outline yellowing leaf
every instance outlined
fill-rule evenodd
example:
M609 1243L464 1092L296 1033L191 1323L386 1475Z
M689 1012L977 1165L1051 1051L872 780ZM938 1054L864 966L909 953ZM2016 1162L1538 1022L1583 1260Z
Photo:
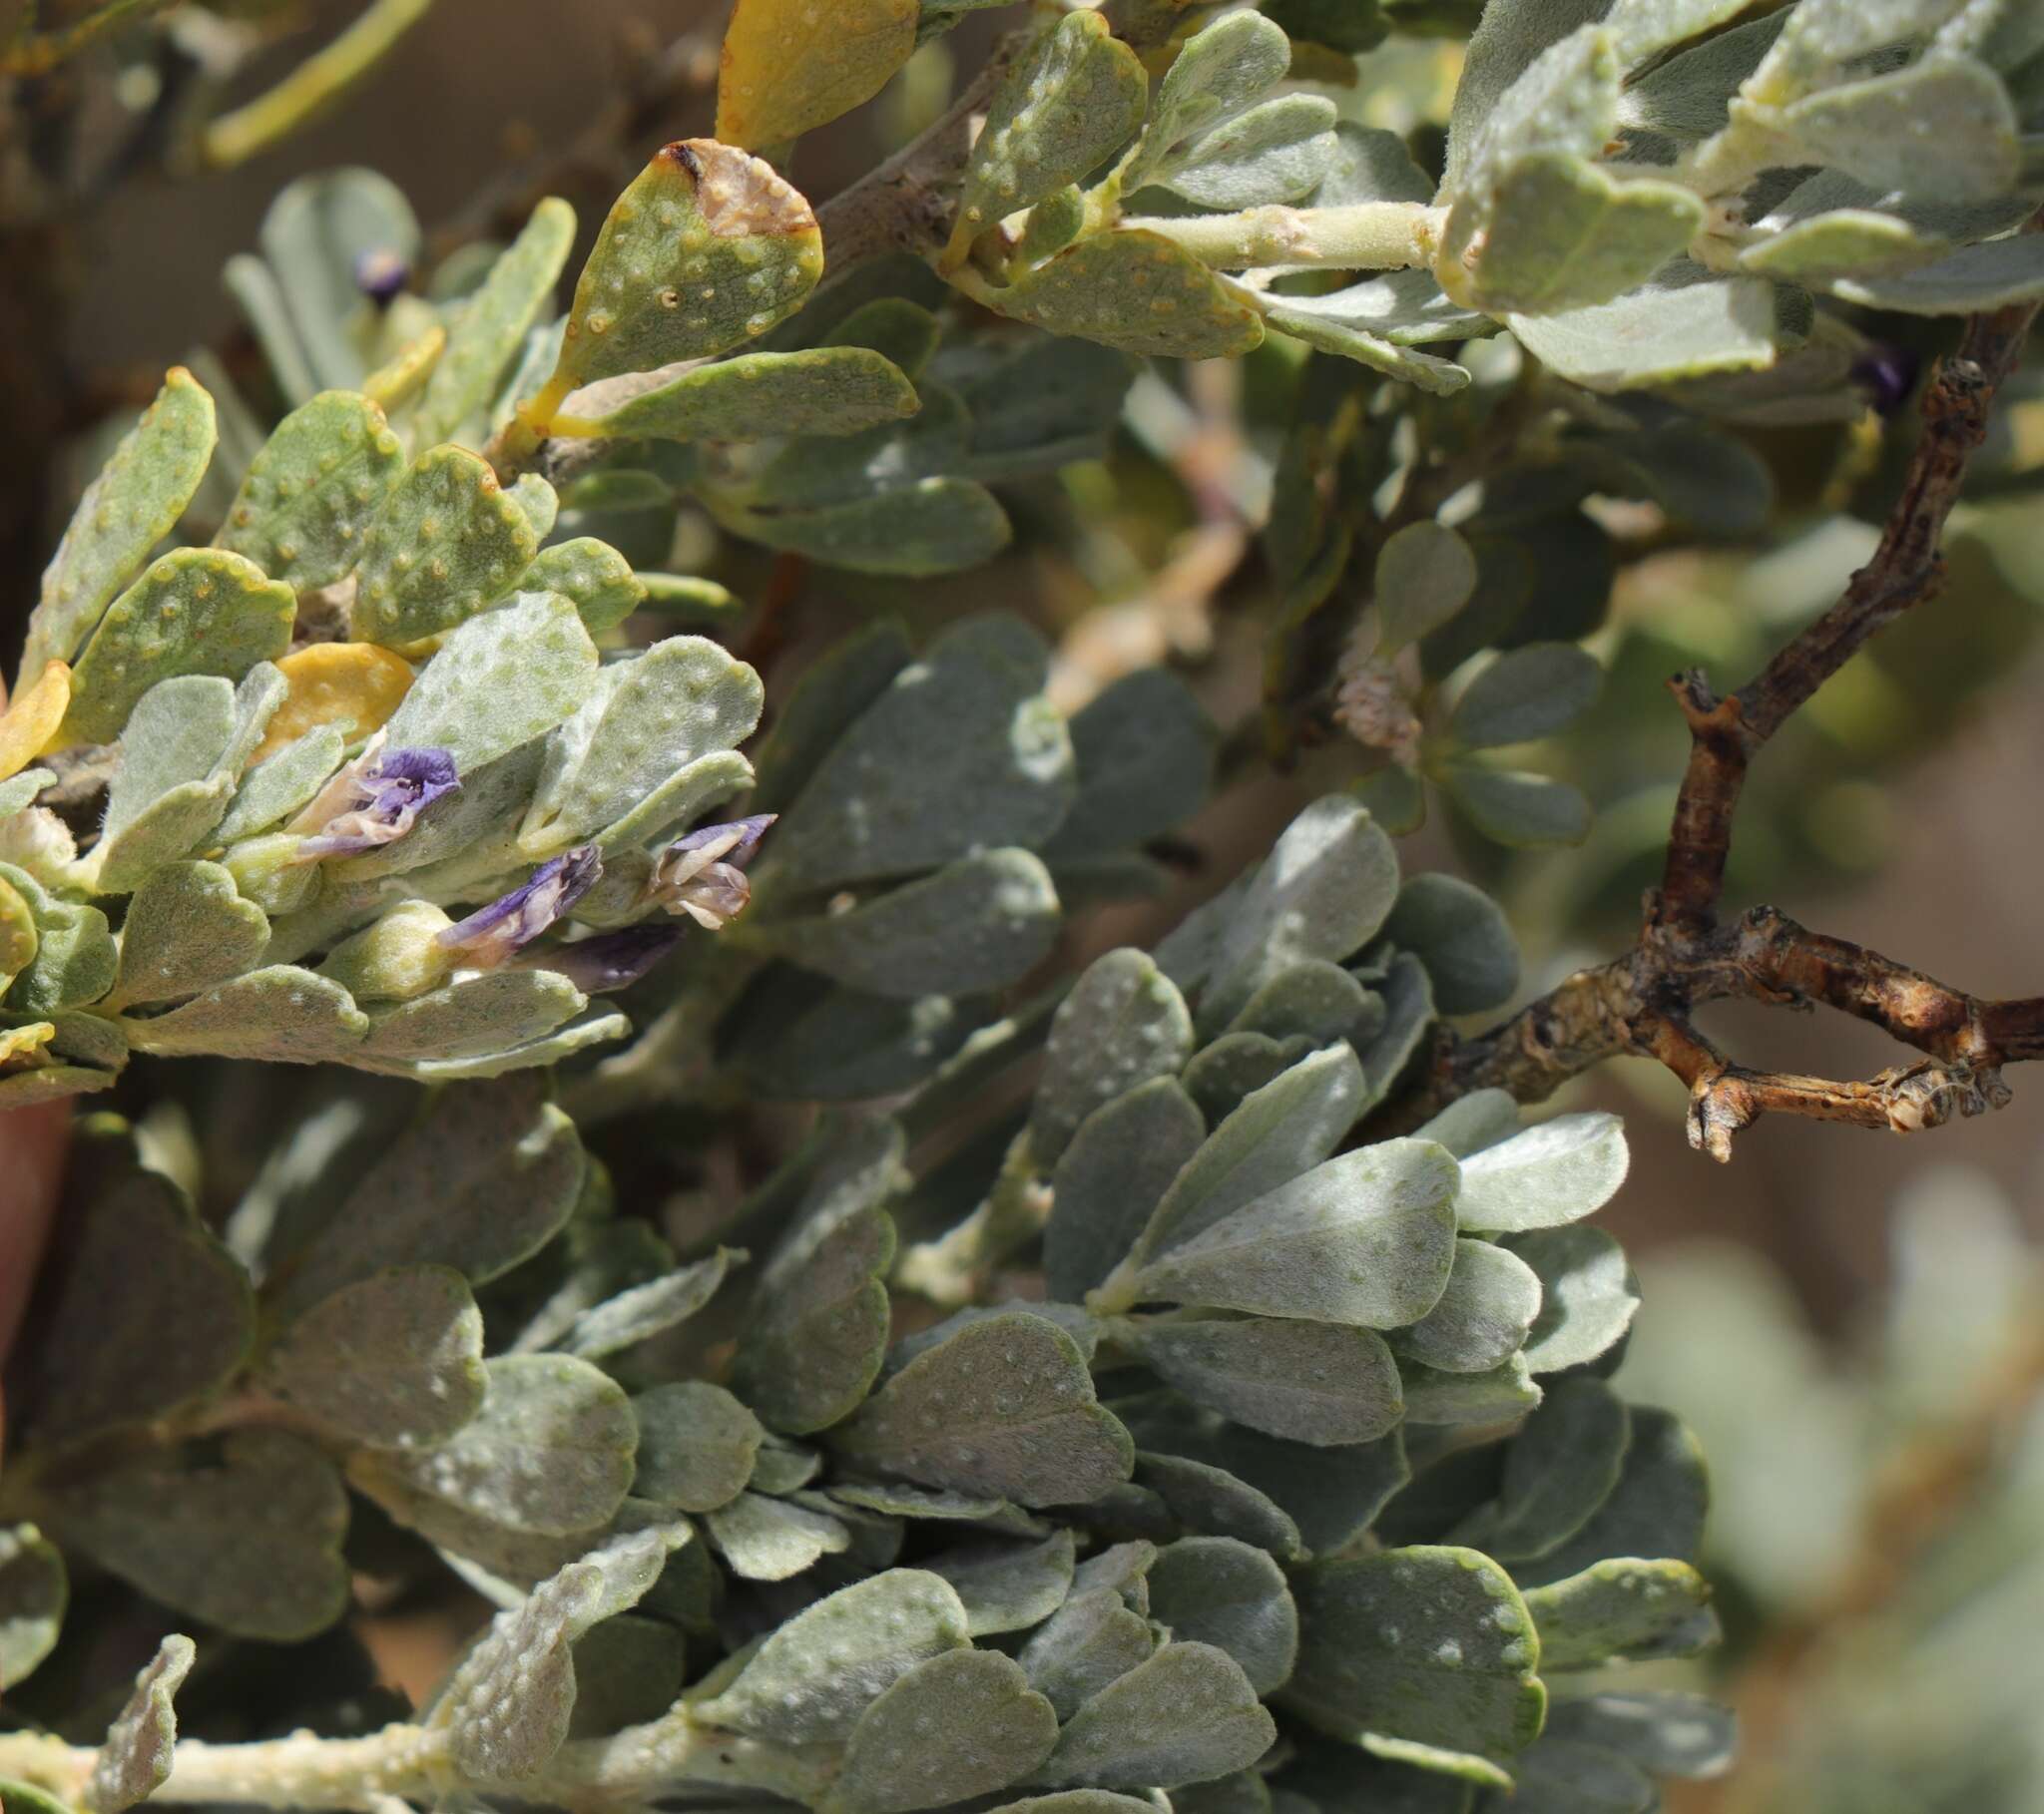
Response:
M0 1067L12 1062L40 1063L36 1056L55 1036L56 1030L52 1022L44 1021L0 1029Z
M71 691L71 669L63 661L49 661L38 680L0 713L0 781L25 768L55 734L68 709Z
M289 683L289 692L268 723L265 736L253 758L259 762L312 728L335 723L352 737L363 736L380 727L396 709L415 679L410 665L383 648L363 643L314 644L281 659L276 665Z
M915 48L918 0L739 0L722 52L716 137L725 143L751 149L779 144L836 118L872 98L907 61Z

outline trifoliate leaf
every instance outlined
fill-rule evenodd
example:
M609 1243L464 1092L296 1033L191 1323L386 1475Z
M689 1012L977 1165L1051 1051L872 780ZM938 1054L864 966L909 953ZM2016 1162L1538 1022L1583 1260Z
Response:
M331 1623L346 1607L349 1577L338 1549L348 1516L345 1493L337 1472L316 1447L282 1431L255 1429L229 1433L217 1442L157 1451L105 1468L51 1493L52 1519L68 1544L157 1600L235 1634L271 1642L299 1641Z
M1094 13L1069 13L1045 29L1011 64L987 104L986 122L974 144L963 179L951 256L961 260L972 238L999 221L1090 175L1141 128L1148 100L1148 81L1137 54L1111 34L1106 18Z
M1136 1297L1377 1328L1414 1324L1437 1305L1456 1260L1453 1207L1457 1176L1455 1160L1431 1142L1394 1138L1339 1155L1181 1240L1136 1275ZM1513 1263L1531 1285L1531 1272Z
M1287 75L1292 53L1283 29L1256 12L1227 15L1186 42L1159 89L1143 139L1123 170L1123 185L1128 192L1168 179L1216 128L1244 113Z
M168 372L163 388L88 487L43 578L39 603L32 613L18 673L40 678L51 661L71 662L90 638L107 606L139 571L157 544L171 532L195 494L211 459L217 436L214 400L182 366Z
M1044 1231L1044 1263L1051 1292L1059 1299L1075 1302L1106 1279L1148 1222L1171 1183L1199 1147L1206 1129L1199 1112L1177 1081L1166 1075L1130 1091L1089 1116L1068 1141L1052 1175L1052 1209Z
M970 1324L890 1378L832 1440L843 1454L864 1465L929 1485L1005 1497L1027 1506L1087 1501L1130 1477L1134 1448L1120 1424L1095 1402L1091 1377L1072 1338L1043 1318L1013 1313Z
M970 619L934 640L922 659L905 668L828 750L774 830L769 863L812 887L914 873L992 845L1037 845L1061 822L1074 793L1073 757L1064 722L1045 696L1048 653L1036 632L1008 617Z
M823 269L820 235L807 202L766 163L727 143L698 138L665 146L614 203L578 280L559 362L541 397L554 403L581 384L715 354L764 333L802 303ZM785 10L786 0L746 0L752 12ZM827 30L833 54L843 49L842 23L833 17ZM899 10L911 0L880 0Z
M132 1694L112 1724L97 1757L83 1798L92 1814L117 1814L149 1798L170 1776L177 1735L173 1698L190 1672L197 1650L191 1638L174 1634L163 1640L155 1656L138 1674Z
M1060 1531L1039 1543L998 1542L936 1553L925 1566L951 1583L966 1607L970 1632L974 1637L1033 1627L1056 1611L1070 1592L1074 1570L1073 1537L1069 1531Z
M269 1287L284 1309L305 1309L346 1285L392 1265L451 1265L475 1283L485 1282L534 1253L565 1224L582 1188L585 1160L573 1124L547 1100L544 1083L518 1077L444 1092L374 1159L330 1219Z
M32 1524L0 1528L0 1687L10 1692L55 1648L68 1598L68 1578L61 1554Z
M1660 1648L1709 1603L1709 1586L1690 1564L1670 1560L1648 1561L1629 1558L1598 1563L1577 1575L1528 1590L1525 1600L1540 1633L1542 1666L1551 1670L1590 1669L1635 1653L1666 1654Z
M428 1446L449 1439L475 1416L483 1404L489 1379L482 1361L483 1323L465 1277L446 1265L391 1267L340 1289L290 1322L262 1364L262 1382L268 1391L334 1430L371 1447L401 1449Z
M215 539L215 546L248 558L271 578L300 593L328 585L355 566L365 534L406 467L400 445L377 405L352 391L326 391L287 414L254 459Z
M1227 1537L1191 1537L1162 1548L1149 1574L1153 1616L1172 1631L1175 1639L1212 1643L1235 1659L1260 1695L1272 1695L1290 1675L1297 1654L1298 1616L1282 1570L1265 1551Z
M1019 1655L1032 1685L1049 1698L1062 1719L1069 1719L1085 1701L1150 1657L1159 1641L1147 1617L1128 1606L1119 1592L1105 1586L1076 1592L1026 1642Z
M656 1386L632 1401L640 1432L634 1492L637 1497L692 1513L710 1512L736 1499L753 1478L756 1459L766 1434L751 1412L722 1387L693 1379Z
M1541 1284L1531 1268L1507 1250L1482 1241L1463 1238L1455 1241L1453 1269L1441 1298L1421 1319L1398 1331L1391 1343L1399 1354L1438 1370L1461 1373L1482 1373L1504 1364L1522 1345L1541 1305Z
M802 435L849 435L915 414L919 406L914 386L891 360L866 347L840 345L795 351L743 354L685 372L610 409L585 424L565 418L558 424L562 432L688 441L748 442Z
M1503 1766L1538 1733L1547 1699L1535 1674L1540 1642L1524 1601L1502 1569L1473 1550L1416 1546L1313 1567L1293 1583L1302 1627L1298 1663L1284 1694L1285 1703L1321 1731L1352 1742L1361 1734L1470 1754Z
M1021 1666L995 1651L960 1648L930 1658L900 1676L865 1709L847 1740L844 1763L827 1805L848 1814L901 1814L986 1794L1028 1777L1049 1755L1058 1739L1058 1720L1050 1702L1032 1688Z
M1043 861L1028 851L1009 847L961 858L924 878L910 882L839 913L776 923L766 940L779 955L862 991L905 1000L935 993L957 995L990 992L1018 981L1047 955L1062 923L1058 895Z
M1445 1425L1499 1423L1514 1420L1540 1404L1543 1390L1534 1382L1522 1354L1512 1354L1502 1365L1481 1373L1450 1372L1407 1361L1401 1368L1407 1423Z
M1601 1230L1576 1226L1537 1231L1511 1239L1508 1244L1541 1277L1543 1305L1527 1341L1526 1359L1536 1373L1551 1373L1586 1364L1609 1351L1625 1334L1641 1301L1638 1286L1620 1244Z
M590 697L597 684L597 654L571 600L552 593L519 593L511 601L455 630L428 664L386 724L390 744L401 747L440 747L450 752L462 777L566 720Z
M412 685L415 676L410 666L391 652L366 643L313 644L283 657L275 666L287 682L288 692L266 727L264 740L255 752L255 759L261 764L314 729L331 728L347 742L360 741L388 720Z
M259 908L240 897L230 872L211 862L181 862L159 869L133 895L121 935L121 966L109 1004L120 1007L193 995L256 966L268 939L268 921Z
M1681 1422L1666 1411L1636 1406L1631 1409L1632 1438L1617 1485L1591 1519L1561 1547L1515 1571L1522 1582L1533 1587L1563 1581L1609 1559L1655 1558L1692 1562L1699 1555L1709 1491L1705 1466L1695 1438Z
M1226 1652L1210 1644L1172 1642L1095 1694L1063 1726L1055 1749L1037 1780L1097 1787L1169 1787L1207 1779L1255 1764L1277 1737L1276 1725L1241 1666Z
M1393 1428L1402 1412L1398 1373L1382 1337L1371 1330L1324 1323L1251 1318L1178 1323L1160 1320L1131 1324L1129 1333L1146 1364L1162 1378L1201 1405L1266 1434L1318 1446L1369 1442Z
M509 1355L487 1362L488 1386L482 1410L445 1444L413 1454L357 1455L356 1480L402 1516L402 1500L413 1495L428 1496L510 1531L553 1537L586 1532L603 1525L615 1514L632 1482L638 1431L629 1400L621 1387L589 1362L562 1355Z
M517 502L501 488L488 464L465 449L445 444L429 450L398 480L363 537L350 623L352 640L401 648L449 632L506 590L533 561L539 538Z
M514 241L495 259L482 283L466 298L447 335L445 347L431 371L411 422L412 445L429 448L455 438L467 423L485 421L502 375L543 309L550 314L555 285L573 243L576 227L575 210L559 198L542 198Z
M740 0L725 36L718 88L717 137L730 145L757 149L777 145L838 118L877 94L915 51L919 10L915 0L847 0L828 11L813 9L796 0Z
M1461 1161L1461 1182L1455 1210L1462 1227L1481 1232L1517 1232L1574 1222L1604 1206L1625 1178L1628 1161L1622 1123L1616 1116L1601 1112L1564 1116L1526 1130Z
M966 1612L955 1591L939 1576L896 1568L833 1593L775 1628L725 1690L694 1708L698 1719L785 1745L844 1741L867 1707L895 1681L928 1658L969 1646Z

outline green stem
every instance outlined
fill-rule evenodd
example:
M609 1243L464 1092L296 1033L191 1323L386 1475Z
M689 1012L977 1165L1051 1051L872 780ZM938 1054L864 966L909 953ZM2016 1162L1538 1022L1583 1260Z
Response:
M372 0L372 4L334 39L264 94L209 123L200 137L200 153L205 164L217 169L234 168L282 140L360 81L429 10L434 0Z
M1146 230L1171 239L1204 263L1223 269L1276 267L1355 269L1389 269L1428 265L1436 255L1446 211L1419 203L1366 203L1322 209L1269 206L1227 215L1172 218L1130 217L1120 223L1124 228Z
M1049 1187L1039 1176L1027 1128L1011 1142L998 1175L986 1198L961 1222L941 1236L910 1248L902 1254L893 1275L895 1284L946 1308L960 1308L972 1302L983 1276L1041 1233L1049 1209Z

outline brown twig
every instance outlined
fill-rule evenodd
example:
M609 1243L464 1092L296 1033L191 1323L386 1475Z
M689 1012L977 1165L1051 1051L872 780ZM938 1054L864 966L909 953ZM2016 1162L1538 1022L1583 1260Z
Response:
M1785 721L1879 631L1939 594L1945 573L1939 542L1999 388L2016 367L2039 305L2028 302L1973 316L1925 390L1922 431L1876 552L1825 614L1783 649L1747 686L1720 698L1700 672L1677 675L1669 684L1691 728L1692 748L1676 806L1661 886L1649 894L1639 942L1616 961L1578 973L1500 1026L1474 1039L1440 1038L1426 1080L1396 1112L1403 1123L1474 1089L1496 1086L1534 1102L1604 1059L1626 1054L1656 1059L1690 1088L1690 1143L1727 1160L1735 1134L1768 1113L1912 1132L2007 1104L2003 1065L2044 1056L2044 998L1986 1002L1867 949L1808 930L1767 906L1724 926L1718 917L1737 808L1750 763ZM1847 1082L1751 1070L1722 1055L1691 1023L1698 1005L1731 998L1804 1009L1822 1005L1878 1026L1920 1056L1866 1082Z

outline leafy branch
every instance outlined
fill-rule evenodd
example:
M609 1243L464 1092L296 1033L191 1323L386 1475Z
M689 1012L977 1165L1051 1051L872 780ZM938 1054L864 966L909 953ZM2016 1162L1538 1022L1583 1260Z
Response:
M1674 813L1662 885L1649 895L1639 942L1619 959L1577 973L1500 1025L1473 1039L1443 1041L1420 1099L1427 1106L1491 1086L1531 1103L1610 1056L1655 1058L1690 1087L1689 1141L1723 1162L1737 1134L1770 1112L1908 1133L2005 1106L2011 1095L2000 1074L2004 1064L2044 1056L2044 998L1982 1000L1880 954L1806 928L1766 905L1723 925L1719 915L1736 813L1750 764L1785 722L1874 635L1940 593L1946 572L1939 542L2000 388L2016 368L2039 305L2031 300L1968 316L1956 351L1938 366L1922 400L1923 430L1876 551L1830 609L1783 649L1747 686L1720 697L1699 670L1675 676L1669 685L1692 731L1692 749ZM1753 1070L1731 1059L1698 1031L1690 1017L1701 1004L1730 998L1805 1010L1820 1004L1877 1026L1921 1056L1861 1082Z

